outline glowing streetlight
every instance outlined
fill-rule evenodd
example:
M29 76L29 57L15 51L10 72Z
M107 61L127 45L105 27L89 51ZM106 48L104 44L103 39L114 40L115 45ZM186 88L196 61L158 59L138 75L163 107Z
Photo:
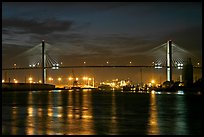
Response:
M154 84L155 82L155 80L151 80L151 83Z
M72 85L71 82L73 79L74 78L70 77L68 79L70 82L70 87Z
M54 78L50 77L47 79L51 82L54 80L52 79Z
M90 78L88 78L88 87L89 85L89 81L93 80Z
M13 79L14 81L14 83L18 83L19 82L15 79Z
M58 79L59 85L62 79L60 76Z
M6 82L4 81L6 80L2 80L2 83Z
M58 81L61 81L63 79L60 77L59 76Z
M70 82L72 80L74 79L71 77L68 78Z
M83 80L87 80L89 78L87 77L83 77Z
M16 81L15 79L14 83L18 83L17 79Z
M29 81L32 81L33 80L32 77L29 77Z
M84 81L84 85L88 85L87 84L88 77L85 77L84 75L83 79Z
M28 77L30 78L28 79L31 84L33 79L32 77Z

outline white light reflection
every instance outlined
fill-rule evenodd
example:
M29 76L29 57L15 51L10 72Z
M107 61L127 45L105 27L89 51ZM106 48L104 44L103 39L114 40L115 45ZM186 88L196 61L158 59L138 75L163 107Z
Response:
M117 134L118 133L117 128L118 130L117 125L118 123L117 122L116 107L115 96L115 92L113 92L112 95L112 102L111 107L112 105L111 110L111 129L110 133L113 134Z
M152 92L154 93L150 94L150 108L149 112L150 114L148 122L148 135L159 135L160 133L159 127L158 124L158 114L157 109L156 98L156 94L153 94L156 92Z

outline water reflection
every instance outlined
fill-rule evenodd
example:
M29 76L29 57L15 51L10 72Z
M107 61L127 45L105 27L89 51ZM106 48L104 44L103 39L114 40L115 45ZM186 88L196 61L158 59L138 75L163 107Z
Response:
M186 117L187 117L186 103L185 102L184 97L178 95L177 97L176 95L176 101L175 105L176 103L175 109L177 113L177 116L175 118L175 133L183 135L183 134L187 134L185 135L189 134L188 131L186 123L188 123L185 121L187 121Z
M73 91L67 91L65 92L58 93L54 92L49 92L45 95L30 92L28 95L27 101L28 103L26 119L26 134L31 135L35 134L40 135L44 135L42 134L48 135L59 134L64 135L68 134L70 135L74 134L85 135L95 134L92 116L92 103L90 102L91 94L86 93L89 91L83 91L79 92ZM17 134L16 132L12 132L13 134ZM15 130L17 129L13 128L11 129ZM15 110L14 113L16 113ZM16 119L16 117L13 118Z
M159 127L158 124L158 115L157 108L156 99L156 95L153 93L151 93L150 96L150 101L149 114L150 114L148 122L148 135L159 135L160 133Z
M17 123L16 118L17 120L18 113L17 109L19 109L17 107L13 107L12 110L12 127L14 128L11 128L11 133L13 134L17 134Z
M112 95L111 110L111 124L110 133L113 134L117 134L118 133L117 128L118 130L117 126L118 122L117 124L118 121L117 120L116 107L115 92L113 92Z
M202 133L202 125L201 118L203 114L202 109L202 98L199 96L193 96L170 94L158 95L160 94L142 94L113 92L94 92L88 90L80 91L69 90L60 92L54 91L43 91L7 92L3 92L2 103L2 134L23 135L99 135L119 134L124 135L134 134L141 135L153 135L157 134L162 135L175 135L179 134L186 135L191 134L193 135Z

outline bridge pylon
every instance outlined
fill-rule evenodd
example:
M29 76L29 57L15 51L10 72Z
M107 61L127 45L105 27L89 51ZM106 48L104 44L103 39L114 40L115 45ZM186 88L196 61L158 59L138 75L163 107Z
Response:
M42 42L42 84L46 84L46 60L45 47L45 43L43 39Z
M172 41L170 40L168 41L167 41L166 56L166 67L167 65L166 70L167 81L172 81Z

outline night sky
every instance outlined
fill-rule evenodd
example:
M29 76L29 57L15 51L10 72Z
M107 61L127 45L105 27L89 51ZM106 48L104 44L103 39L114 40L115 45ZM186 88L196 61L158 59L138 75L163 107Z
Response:
M50 45L47 48L47 53L56 60L63 63L63 65L83 65L84 60L89 65L103 65L108 61L114 65L127 65L130 61L135 65L150 65L154 59L148 51L166 42L171 39L176 44L190 52L201 60L202 56L202 3L197 2L193 3L186 2L164 3L160 3L119 2L115 3L109 2L97 2L93 3L89 2L65 2L55 3L51 2L47 3L41 2L32 3L8 2L3 2L2 7L2 67L10 67L15 63L20 67L28 67L29 63L33 63L34 55L28 54L32 48L39 44L44 40Z

